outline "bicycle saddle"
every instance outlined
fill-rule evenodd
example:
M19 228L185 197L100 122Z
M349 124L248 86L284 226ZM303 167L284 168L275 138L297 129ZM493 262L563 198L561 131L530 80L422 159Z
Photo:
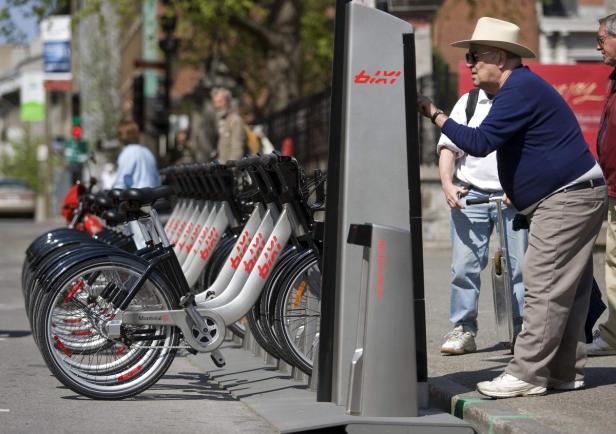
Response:
M123 223L128 220L127 214L116 210L108 210L103 212L101 216L107 223L110 226L114 226Z
M130 189L123 191L121 195L121 200L130 202L142 206L151 204L159 199L170 197L174 193L171 187L166 185L154 188Z

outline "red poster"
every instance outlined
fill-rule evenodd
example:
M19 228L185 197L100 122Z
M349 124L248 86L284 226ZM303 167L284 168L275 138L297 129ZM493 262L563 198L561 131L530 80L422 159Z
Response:
M531 64L530 69L553 85L567 102L574 112L580 125L586 141L592 153L596 156L596 140L605 99L610 85L608 77L612 71L611 67L601 64L548 65L544 64ZM470 71L462 62L459 67L459 79L458 94L461 95L473 88Z

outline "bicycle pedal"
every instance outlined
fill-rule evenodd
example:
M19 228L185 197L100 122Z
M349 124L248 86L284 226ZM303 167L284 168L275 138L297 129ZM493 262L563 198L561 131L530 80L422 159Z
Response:
M220 368L225 366L226 364L225 358L219 350L213 350L215 351L211 352L210 356L215 365Z
M192 305L195 305L195 295L191 293L190 293L181 297L179 304L181 307L185 308Z

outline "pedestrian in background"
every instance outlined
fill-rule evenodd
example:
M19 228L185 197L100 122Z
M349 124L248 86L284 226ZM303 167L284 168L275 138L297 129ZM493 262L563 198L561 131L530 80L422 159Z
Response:
M601 52L605 64L615 67L610 76L611 84L603 115L597 140L597 153L601 167L606 178L608 191L608 221L606 237L606 255L605 276L608 311L608 319L595 330L592 343L586 345L586 351L588 356L596 356L616 354L616 14L612 14L599 20L599 27L597 35L597 50Z
M450 319L454 326L454 330L447 334L441 349L441 354L458 355L476 351L475 337L478 330L478 306L480 287L480 273L488 265L489 245L490 237L497 222L496 203L465 206L467 199L481 198L490 195L503 196L503 191L498 178L496 152L480 158L469 155L453 144L446 135L442 133L437 146L439 157L439 171L442 188L447 204L451 208L450 221L452 248ZM508 257L507 262L511 266L513 295L512 302L514 333L518 333L521 327L524 290L522 279L522 262L527 242L527 230L513 231L513 221L517 211L512 205L507 205L503 212ZM449 115L457 123L471 127L478 127L491 109L493 97L479 87L460 98ZM469 68L473 67L473 63L466 63Z
M525 294L522 330L516 340L513 357L503 373L491 381L480 382L476 388L482 394L500 398L545 394L547 389L570 390L584 387L584 367L586 360L582 338L592 284L592 250L605 214L607 190L601 169L588 149L575 115L554 87L522 65L521 58L535 57L532 51L519 43L520 28L512 23L483 16L478 20L471 39L454 43L455 47L468 48L467 57L474 83L495 96L490 112L479 126L474 128L459 124L435 107L428 98L418 95L418 109L445 133L457 147L473 156L484 157L496 150L499 178L507 199L528 218L530 224L528 248L524 259L523 272Z
M140 139L140 134L139 129L136 123L132 121L123 121L118 128L118 138L123 147L117 159L117 167L116 176L112 186L121 189L132 188L155 187L160 185L160 180L155 157L149 149L139 143Z
M218 128L217 159L223 163L229 160L239 160L244 156L246 139L244 128L244 123L237 111L233 109L232 104L231 94L229 90L224 88L217 88L212 91L212 103L216 113Z
M161 185L155 157L149 149L139 143L140 139L139 129L136 123L132 121L123 121L118 128L118 139L123 144L123 148L120 153L117 160L117 171L112 187L122 189L133 188L156 187ZM129 232L133 235L133 239L137 248L141 248L145 247L145 240L137 222L131 221L128 225Z

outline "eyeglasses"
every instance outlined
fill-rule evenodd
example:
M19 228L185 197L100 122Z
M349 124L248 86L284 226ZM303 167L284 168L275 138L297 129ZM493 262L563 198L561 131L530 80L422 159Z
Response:
M605 33L607 34L601 35L602 36L597 35L597 43L599 46L603 46L607 38L612 36L612 35Z
M493 51L488 51L481 53L477 53L468 51L465 55L465 59L467 64L475 65L478 61L480 56L491 53L495 52Z

